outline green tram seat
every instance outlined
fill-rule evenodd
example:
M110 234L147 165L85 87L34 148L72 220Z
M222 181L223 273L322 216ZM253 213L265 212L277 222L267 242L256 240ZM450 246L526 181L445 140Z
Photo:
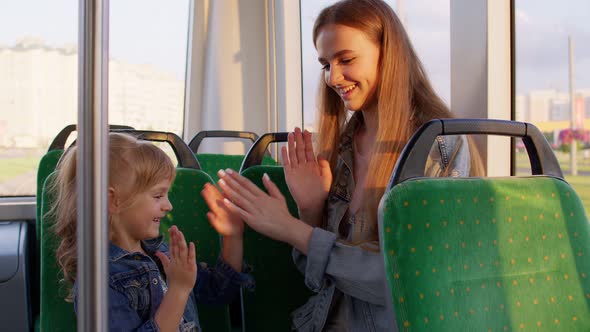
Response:
M258 135L252 132L242 131L212 130L204 130L196 134L189 143L189 147L193 152L198 160L202 170L211 176L214 182L218 181L217 171L221 169L225 169L229 168L238 171L244 159L244 155L232 155L212 153L197 153L202 141L206 138L235 139L246 140L254 142L258 139ZM267 152L264 157L262 164L267 165L276 165L276 163Z
M245 331L289 331L291 327L291 313L298 307L305 303L312 293L305 285L302 273L298 271L292 259L292 247L284 243L276 241L258 233L246 226L244 233L244 260L250 264L253 269L252 273L256 281L256 288L254 292L242 292L244 311ZM298 216L297 206L290 193L286 184L282 166L272 165L261 165L267 150L268 145L272 142L286 142L288 133L267 133L260 137L249 150L240 169L240 173L261 188L266 191L262 183L262 174L267 173L271 179L279 188L286 199L290 213L294 216Z
M565 181L550 147L538 129L530 124L495 120L447 119L428 122L413 136L402 153L379 207L379 228L392 307L400 331L590 331L590 231L586 214L578 196ZM532 176L496 178L423 178L423 171L430 145L436 136L451 134L490 134L522 137L531 161Z
M41 159L38 168L37 176L36 203L36 227L35 232L37 241L36 242L36 253L35 258L36 262L35 266L40 266L41 258L41 254L40 249L42 245L41 222L43 214L48 211L43 212L42 207L43 188L46 180L55 169L60 159L64 152L66 143L71 134L76 130L76 125L72 124L64 127L56 136L50 145L46 154ZM109 129L133 129L132 127L120 125L111 125ZM32 298L38 300L38 289L33 288L33 294ZM35 326L39 326L39 318L38 315L35 319ZM35 311L39 309L37 302L34 303ZM39 279L34 280L35 285L39 285ZM35 273L35 278L38 277Z
M208 208L200 193L205 183L212 183L210 176L200 170L198 162L185 144L176 134L150 131L122 130L121 131L136 136L141 139L169 143L172 147L178 160L177 174L168 196L174 208L162 219L160 232L168 239L168 228L176 224L183 232L187 240L195 243L198 261L214 265L219 257L221 246L221 240L218 234L209 223L206 216ZM77 328L73 305L64 301L64 286L60 284L62 276L55 260L55 251L58 241L50 230L54 222L46 215L47 210L53 200L52 194L43 188L42 195L41 252L41 314L40 325L41 331L73 331ZM228 306L214 306L198 305L200 323L204 331L231 331ZM52 173L49 178L55 177Z

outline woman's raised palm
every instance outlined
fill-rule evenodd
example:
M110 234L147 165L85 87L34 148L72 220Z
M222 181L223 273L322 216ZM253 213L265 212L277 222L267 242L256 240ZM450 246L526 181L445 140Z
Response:
M328 195L332 181L332 175L328 161L320 158L316 159L312 144L311 133L306 130L302 133L299 128L295 128L294 133L290 133L288 137L288 149L284 146L281 151L286 181L292 196L297 204L300 211L305 211L314 215L321 212Z

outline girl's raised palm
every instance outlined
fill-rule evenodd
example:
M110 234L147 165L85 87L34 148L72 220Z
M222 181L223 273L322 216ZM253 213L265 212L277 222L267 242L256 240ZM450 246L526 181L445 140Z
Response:
M156 252L156 256L161 260L167 279L169 288L175 288L184 292L190 292L195 285L197 277L197 270L195 249L195 245L191 242L188 246L182 232L176 226L172 226L169 230L170 238L170 259L162 252Z
M210 210L207 214L208 219L210 223L216 230L219 234L225 237L236 236L240 236L243 234L244 224L240 217L229 210L223 203L223 197L216 187L207 183L201 193L205 200Z
M328 161L321 158L316 159L316 156L314 152L310 132L306 130L302 133L299 128L295 128L295 132L288 135L288 149L284 146L281 151L286 182L293 197L298 206L300 213L304 213L310 215L317 215L321 212L328 195L332 181L332 175Z

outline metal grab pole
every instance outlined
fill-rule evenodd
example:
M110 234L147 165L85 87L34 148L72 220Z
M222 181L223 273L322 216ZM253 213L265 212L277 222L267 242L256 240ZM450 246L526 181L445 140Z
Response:
M77 192L78 196L77 207L77 247L78 251L77 268L78 295L77 312L77 329L84 332L101 331L108 331L107 238L107 201L106 188L108 179L107 128L108 75L108 0L79 0L79 69L77 161Z

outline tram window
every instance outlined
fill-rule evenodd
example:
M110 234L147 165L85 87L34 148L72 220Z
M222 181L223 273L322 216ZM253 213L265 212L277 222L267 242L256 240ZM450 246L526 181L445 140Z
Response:
M567 180L579 194L586 209L590 208L590 76L590 48L587 43L590 30L590 22L586 19L590 9L590 3L585 0L572 0L557 4L553 1L516 0L514 3L516 71L515 120L533 123L543 132L552 145ZM526 160L526 153L517 140L515 149L514 175L530 174L530 167L521 161ZM569 38L573 40L574 79L573 84L574 104L574 121L571 121L569 73ZM572 139L576 147L572 150ZM572 152L575 158L572 164Z
M12 2L8 0L0 5L0 196L16 196L35 195L37 168L40 159L46 151L53 137L66 125L76 122L77 94L77 58L76 51L78 27L77 23L78 9L78 0L41 1L24 0Z
M406 30L417 53L423 64L433 86L438 95L450 106L450 0L386 0L403 22ZM304 122L306 128L312 129L315 124L317 113L316 99L318 82L322 79L321 72L321 66L317 60L317 55L312 38L312 30L315 19L323 8L337 1L335 0L300 0L301 8L301 19L302 63Z
M163 6L161 2L153 0L110 1L110 25L109 112L109 122L115 124L123 124L142 129L173 132L182 137L184 114L184 97L189 15L189 0L173 1Z
M4 2L0 7L0 196L26 196L35 194L38 163L53 139L62 128L77 121L78 67L77 45L78 35L78 0L58 0L50 2L27 0L12 2ZM165 6L155 0L111 1L110 13L109 123L124 124L137 128L170 131L182 136L184 113L184 85L189 6L189 1L174 1Z

